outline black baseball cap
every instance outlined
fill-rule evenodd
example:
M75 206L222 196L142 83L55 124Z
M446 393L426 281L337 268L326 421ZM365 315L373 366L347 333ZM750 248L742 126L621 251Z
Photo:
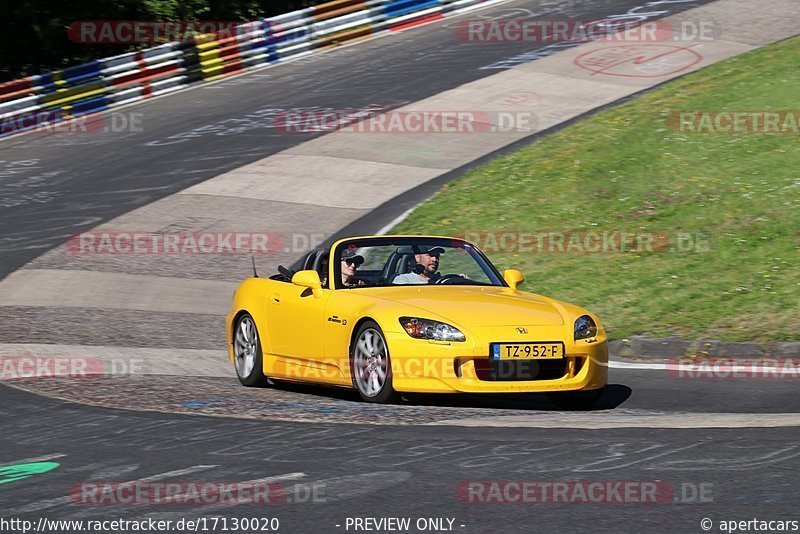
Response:
M399 254L425 254L434 255L443 254L446 250L442 247L436 246L430 247L423 245L414 245L398 247L397 252Z
M419 254L437 255L445 253L445 249L442 247L429 247L423 246L419 248Z
M342 261L352 260L358 267L365 262L364 257L356 253L355 249L346 248L342 251L341 258Z

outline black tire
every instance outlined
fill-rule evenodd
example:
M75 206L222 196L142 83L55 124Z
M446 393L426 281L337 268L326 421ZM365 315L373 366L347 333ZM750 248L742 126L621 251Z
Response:
M584 391L552 392L547 394L548 400L558 408L563 410L576 411L580 411L589 410L597 404L604 392L604 388L594 390Z
M391 361L385 338L378 324L373 321L365 321L358 330L354 339L353 345L350 350L350 367L353 386L365 402L384 404L400 401L400 395L393 387ZM370 335L375 339L379 339L383 349L379 347L374 341L372 355L368 357L364 351L368 348L368 344L361 348L360 341ZM383 369L385 378L377 392L369 388L375 387L372 381L374 373L380 382L379 369ZM361 375L357 377L357 369L360 363L362 370ZM369 365L375 370L370 373L365 365ZM381 362L380 354L384 354L384 363ZM369 381L370 386L366 386Z
M237 376L241 384L248 387L264 387L268 385L268 379L263 373L263 356L260 338L254 319L247 313L243 313L237 319L234 326L233 335L234 365ZM249 357L253 357L252 368L246 361Z

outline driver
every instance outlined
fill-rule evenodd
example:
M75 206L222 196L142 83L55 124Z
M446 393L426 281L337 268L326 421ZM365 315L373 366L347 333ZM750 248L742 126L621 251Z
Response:
M358 254L353 249L347 248L342 251L341 256L341 268L342 284L346 287L355 287L364 286L365 284L364 280L357 278L356 273L358 267L364 263L364 257Z
M437 271L439 264L439 256L445 252L444 248L440 247L419 247L419 252L414 255L417 264L412 270L412 272L396 276L392 282L393 284L402 285L435 283L441 276Z

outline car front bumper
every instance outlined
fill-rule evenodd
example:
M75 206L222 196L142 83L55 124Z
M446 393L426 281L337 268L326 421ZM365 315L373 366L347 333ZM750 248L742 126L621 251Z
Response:
M608 349L604 333L593 341L565 342L565 358L558 360L526 360L521 362L491 363L489 356L489 342L472 344L464 343L444 343L414 339L403 333L386 333L392 367L393 385L397 391L413 393L515 393L595 390L605 386L608 379ZM552 336L541 339L556 339Z

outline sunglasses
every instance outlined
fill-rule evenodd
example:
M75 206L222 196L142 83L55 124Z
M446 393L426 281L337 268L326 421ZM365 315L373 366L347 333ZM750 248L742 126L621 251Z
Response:
M341 261L343 261L349 265L355 265L356 267L360 266L363 262L363 260L359 259L354 259L350 258L352 259L345 259Z

